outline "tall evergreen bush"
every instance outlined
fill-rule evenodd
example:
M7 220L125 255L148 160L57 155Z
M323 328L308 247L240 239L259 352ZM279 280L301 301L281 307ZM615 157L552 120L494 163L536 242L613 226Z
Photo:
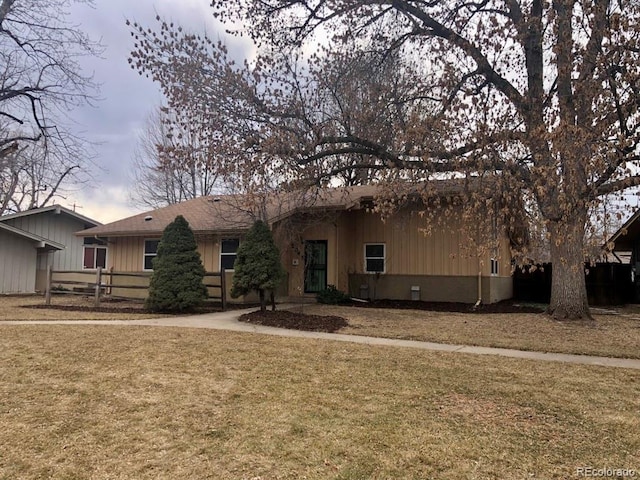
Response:
M285 273L280 260L280 253L274 241L270 230L264 222L256 221L247 234L245 241L240 244L234 266L233 284L231 294L235 298L253 291L257 291L260 297L261 311L266 312L266 302L265 291L274 292L284 277Z
M203 283L203 279L205 272L193 233L184 217L179 216L166 227L164 231L158 247L157 255L153 261L153 272L150 283L149 294L145 304L148 310L156 312L182 312L190 310L199 305L207 296L207 290Z

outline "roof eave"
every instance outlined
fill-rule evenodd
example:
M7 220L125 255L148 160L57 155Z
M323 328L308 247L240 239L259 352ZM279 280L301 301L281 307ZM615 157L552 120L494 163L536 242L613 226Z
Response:
M3 222L7 220L34 215L47 212L52 211L56 214L65 214L84 222L96 226L100 226L102 223L73 211L54 203L54 205L28 210L7 215L0 216L0 222Z
M620 237L626 235L631 225L635 222L640 218L640 209L638 209L615 233L611 236L607 242L607 243L602 247L606 249L608 244L613 243L615 244L616 240Z
M6 224L0 223L0 230L4 230L19 236L30 240L36 243L36 248L44 249L49 250L63 250L66 248L63 244L50 240L46 238Z

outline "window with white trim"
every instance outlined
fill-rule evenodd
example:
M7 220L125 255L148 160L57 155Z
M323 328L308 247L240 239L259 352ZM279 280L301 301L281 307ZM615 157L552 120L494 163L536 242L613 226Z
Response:
M232 239L222 239L220 243L220 268L227 270L233 270L235 262L237 256L237 252L240 242L238 238Z
M153 260L157 255L158 246L160 241L159 239L150 239L144 241L143 267L143 271L144 270L148 271L153 270Z
M386 270L386 260L385 262L386 247L384 243L369 243L364 245L364 269L365 273L384 273Z
M491 275L498 275L499 273L499 264L498 259L494 258L491 258L490 261L491 271Z
M104 241L95 238L87 237L84 239L83 252L83 269L96 269L99 267L106 268L107 262L107 247Z

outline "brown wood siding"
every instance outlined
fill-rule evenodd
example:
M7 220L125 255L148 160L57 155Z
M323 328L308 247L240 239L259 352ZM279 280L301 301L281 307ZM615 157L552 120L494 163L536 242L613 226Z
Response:
M109 239L109 262L108 267L117 272L141 272L143 268L144 241L155 237L117 237ZM200 254L205 270L209 272L217 272L220 268L219 253L220 239L213 235L196 236L197 249ZM138 298L144 298L148 295L146 290L116 289L114 295L128 296ZM233 272L228 272L226 276L227 293L226 299L233 302L251 301L251 297L246 298L232 299L230 295ZM148 285L148 279L127 278L121 279L114 277L119 284ZM218 295L219 289L209 289L210 294Z
M141 237L119 237L115 238L110 238L108 242L109 253L108 258L108 267L112 268L116 271L129 272L133 272L142 271L143 267L143 256L144 242L145 238Z
M206 236L197 236L196 238L198 247L197 249L200 254L203 265L206 271L215 272L220 271L220 258L219 260L220 243L219 239L210 234Z
M346 225L351 225L351 247L348 258L343 257L341 263L347 263L352 273L364 273L364 245L368 243L384 243L386 250L386 273L408 275L440 275L465 276L477 274L478 268L478 259L462 247L464 239L460 229L460 220L455 218L450 219L448 228L435 228L428 235L419 230L424 227L424 220L409 212L400 213L384 223L377 214L360 211L353 211L344 213Z
M304 283L305 241L327 241L327 285L335 285L341 288L342 283L347 281L346 276L343 280L339 278L343 271L338 252L344 248L340 239L342 234L339 216L336 221L332 220L320 221L316 224L304 228L297 225L293 227L289 225L283 228L276 227L273 235L280 250L283 265L288 274L288 296L304 296ZM300 235L291 231L301 227L301 232L297 231Z
M364 273L364 244L369 243L384 243L386 247L386 275L401 275L478 277L479 259L461 247L465 237L460 231L460 219L454 216L449 219L447 229L435 229L428 235L419 230L424 227L424 220L407 210L383 223L379 215L359 210L338 213L334 219L324 221L303 230L301 236L295 241L290 233L276 230L274 236L278 240L284 266L288 273L288 296L300 296L304 294L304 240L327 240L327 283L335 285L343 291L349 291L350 275ZM118 237L109 240L109 267L113 267L115 271L142 271L144 240L152 237ZM219 256L220 238L214 235L197 236L198 248L206 271L219 271ZM503 235L499 258L500 265L499 276L510 277L510 253L507 238ZM490 276L490 254L482 259L482 275Z
M347 285L343 277L349 273L364 273L364 245L368 243L384 243L386 250L386 274L407 275L462 276L476 276L480 267L483 275L491 275L490 253L482 255L482 266L474 251L465 247L465 234L462 230L462 221L460 217L453 216L447 220L447 228L435 228L427 235L420 230L425 228L424 220L412 212L404 211L383 222L377 214L359 211L344 212L339 220L341 242L339 251L340 285ZM507 235L502 231L498 258L500 267L498 277L510 277L511 254Z
M421 231L425 226L424 220L414 213L406 210L383 222L379 215L360 210L338 213L335 220L322 222L305 229L301 236L301 240L326 240L328 249L328 262L327 283L335 285L344 292L349 290L350 275L364 273L364 251L366 243L384 243L386 250L386 275L477 277L480 268L484 277L490 275L490 253L484 255L481 263L474 252L464 247L465 235L461 230L461 218L454 215L447 220L447 228L436 228L428 235ZM286 241L282 248L284 266L289 272L289 296L302 296L304 281L304 248L302 243ZM509 277L511 257L507 237L503 234L498 257L500 265L498 277Z
M120 272L135 272L143 270L144 247L144 241L150 239L156 239L159 237L117 237L109 239L108 245L109 249L108 267ZM197 249L200 254L204 267L206 271L218 271L220 267L219 262L219 240L212 235L196 236L197 244Z

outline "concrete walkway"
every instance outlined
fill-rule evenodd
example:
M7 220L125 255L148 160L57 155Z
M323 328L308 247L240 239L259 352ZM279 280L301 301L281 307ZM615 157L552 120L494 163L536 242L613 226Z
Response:
M391 346L436 351L499 356L544 361L549 361L623 368L640 369L640 360L582 355L526 351L511 349L470 346L384 338L331 333L300 331L250 324L238 321L238 316L256 309L248 309L189 316L133 320L124 320L14 321L0 321L0 325L25 325L44 324L81 325L110 325L155 326L213 329L288 337L330 340L370 345Z

